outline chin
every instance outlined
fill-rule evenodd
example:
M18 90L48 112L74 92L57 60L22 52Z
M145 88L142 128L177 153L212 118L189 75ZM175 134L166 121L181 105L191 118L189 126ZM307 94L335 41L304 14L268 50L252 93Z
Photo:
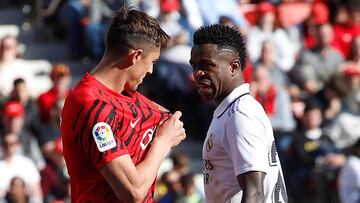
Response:
M210 101L214 99L213 96L214 95L203 94L199 94L203 100L208 101Z

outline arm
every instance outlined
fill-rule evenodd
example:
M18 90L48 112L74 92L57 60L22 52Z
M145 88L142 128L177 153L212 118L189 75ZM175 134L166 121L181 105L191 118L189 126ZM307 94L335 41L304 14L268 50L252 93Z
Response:
M149 189L156 177L156 175L161 164L172 147L173 147L180 143L186 137L182 122L179 119L181 115L181 112L177 112L161 125L158 130L151 147L145 159L139 164L135 166L130 156L126 155L121 156L114 159L106 165L100 171L112 188L119 199L124 202L141 202L147 194Z
M238 175L237 178L238 183L242 190L243 190L242 203L255 203L259 202L260 203L265 201L263 186L263 182L265 175L265 173L256 171L251 171L246 173Z

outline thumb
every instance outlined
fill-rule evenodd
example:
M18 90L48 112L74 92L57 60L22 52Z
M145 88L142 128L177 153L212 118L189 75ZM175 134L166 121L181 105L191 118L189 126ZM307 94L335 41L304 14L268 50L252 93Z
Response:
M172 116L175 120L179 120L182 115L183 114L179 111L176 111Z

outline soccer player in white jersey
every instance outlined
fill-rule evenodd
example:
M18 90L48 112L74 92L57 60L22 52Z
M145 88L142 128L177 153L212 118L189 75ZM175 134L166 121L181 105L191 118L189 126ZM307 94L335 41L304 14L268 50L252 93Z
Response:
M242 71L245 67L246 59L246 51L243 37L238 31L226 25L215 24L199 28L195 33L193 39L194 45L192 49L190 62L192 66L198 92L204 100L214 100L217 106L205 139L202 152L205 196L207 203L242 202L270 203L287 202L287 194L280 162L277 153L271 124L262 107L249 93L249 84L244 83Z

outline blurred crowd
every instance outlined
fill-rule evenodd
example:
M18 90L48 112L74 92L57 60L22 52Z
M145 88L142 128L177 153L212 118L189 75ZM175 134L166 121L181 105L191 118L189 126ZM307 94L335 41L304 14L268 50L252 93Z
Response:
M290 202L360 203L360 122L360 0L272 0L266 1L254 0L73 0L46 0L44 6L56 6L55 12L44 21L51 21L46 26L62 31L68 47L70 57L74 60L89 56L95 64L102 57L104 36L113 11L126 2L158 19L162 28L172 37L169 46L163 50L152 75L146 79L140 89L145 95L172 111L181 110L189 141L201 141L205 135L215 107L213 103L205 103L197 95L189 62L193 32L201 26L216 23L223 23L238 29L244 36L247 42L248 62L243 74L245 81L251 84L251 93L263 106L272 123L287 186ZM1 36L0 49L0 202L69 202L69 181L62 155L62 146L59 128L62 105L69 91L72 77L71 67L64 63L54 63L48 74L51 85L48 91L38 92L32 74L23 68L27 61L20 55L18 38L12 35ZM173 153L169 158L171 167L159 174L155 201L161 203L197 203L203 200L202 189L196 178L200 169L192 172L188 153ZM26 1L16 0L9 4L21 5Z

